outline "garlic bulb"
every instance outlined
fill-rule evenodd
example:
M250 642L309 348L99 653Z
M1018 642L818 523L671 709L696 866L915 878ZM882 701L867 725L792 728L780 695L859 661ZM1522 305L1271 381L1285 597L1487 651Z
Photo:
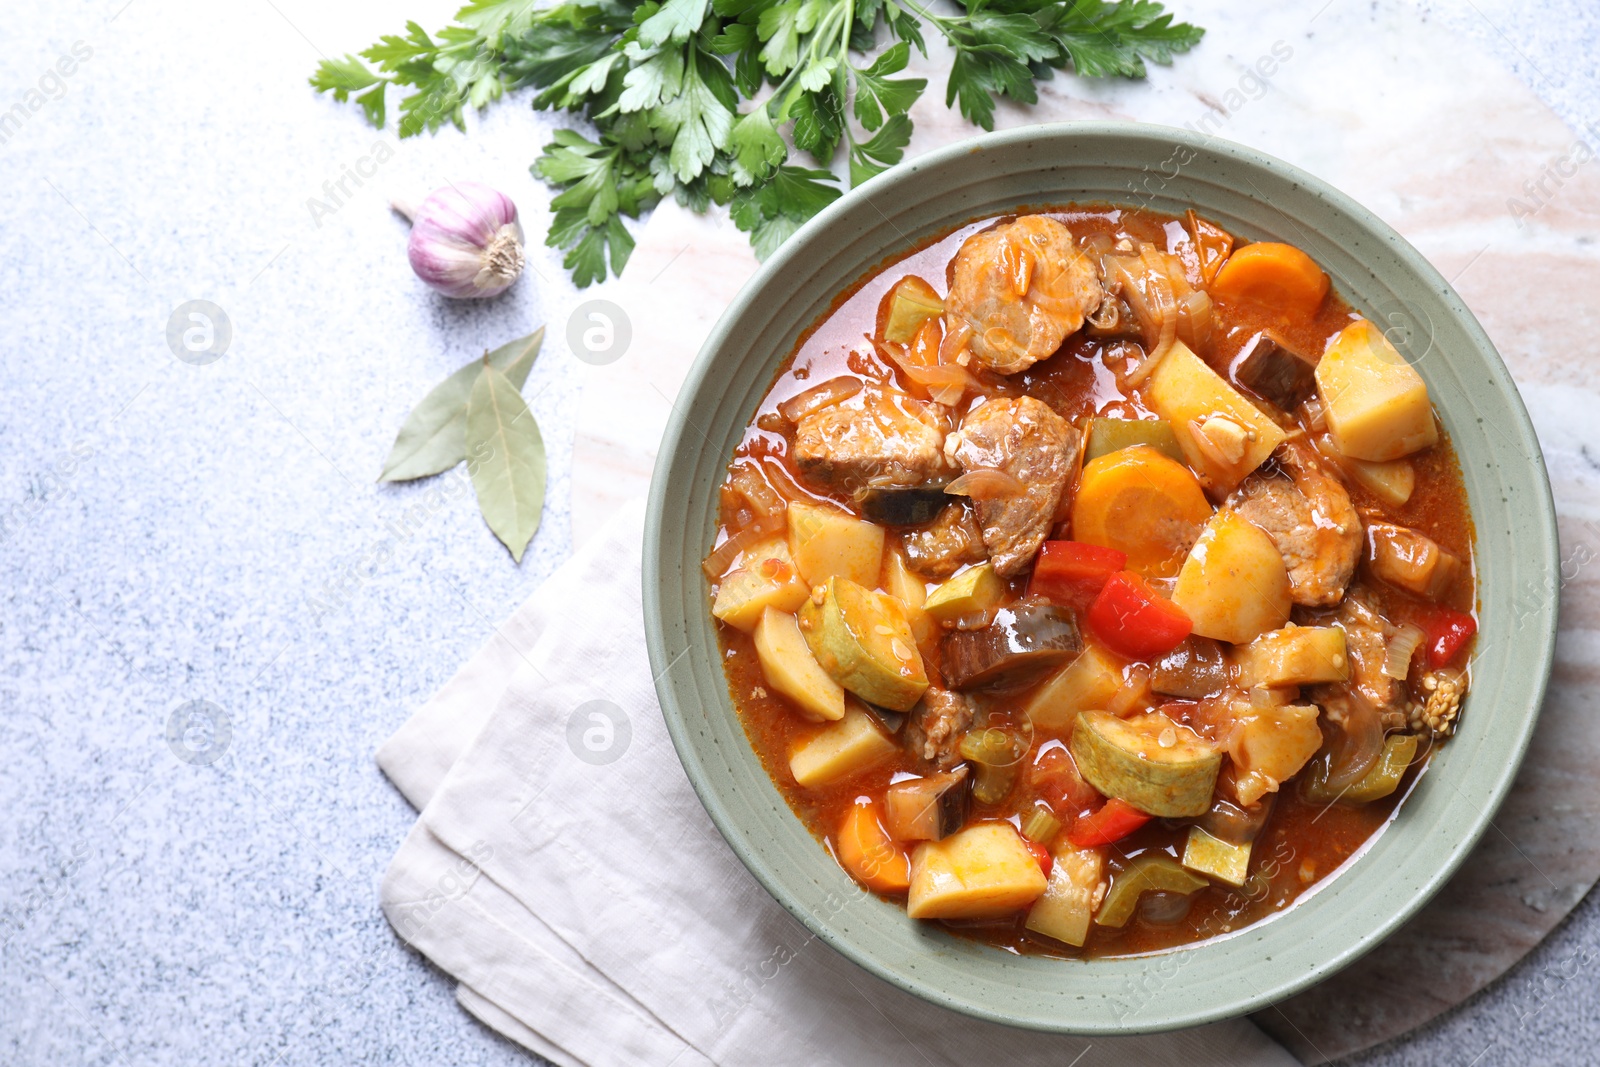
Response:
M479 183L459 182L437 190L416 207L395 200L393 207L413 223L407 249L410 263L417 276L443 295L458 298L494 297L509 288L524 268L523 236L514 203L504 195Z

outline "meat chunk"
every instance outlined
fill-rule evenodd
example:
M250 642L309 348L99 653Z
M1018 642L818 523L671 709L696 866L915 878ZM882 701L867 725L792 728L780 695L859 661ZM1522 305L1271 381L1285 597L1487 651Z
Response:
M1327 606L1338 602L1354 572L1362 547L1362 524L1343 485L1323 469L1309 447L1299 442L1286 442L1277 454L1289 478L1262 471L1254 472L1238 489L1232 505L1238 514L1265 531L1286 560L1294 603L1306 606Z
M961 762L958 747L963 736L971 726L974 713L972 703L966 696L934 686L928 689L922 699L912 710L904 728L903 737L909 751L916 758L927 761L944 771Z
M941 580L948 577L964 564L982 562L986 557L981 530L967 505L961 502L953 502L945 507L933 522L923 528L903 534L903 542L908 562L913 570L927 578Z
M985 547L998 575L1009 578L1026 569L1049 532L1078 465L1083 434L1040 401L1029 396L991 400L970 411L959 430L946 438L946 453L966 472L977 470L1000 470L1021 484L1019 493L975 501Z
M966 348L981 366L1001 374L1014 374L1053 354L1067 336L1081 328L1086 316L1100 307L1104 294L1098 273L1090 258L1077 249L1069 227L1046 216L1030 215L969 237L953 260L951 288L946 303L948 329L966 334Z
M939 418L920 402L903 395L879 389L867 389L857 399L825 408L803 418L798 424L791 451L801 475L816 485L839 490L853 489L866 484L917 485L949 471L941 448L944 434Z
M1339 607L1332 623L1345 632L1347 654L1350 661L1350 677L1347 685L1382 715L1386 728L1397 728L1404 724L1404 714L1398 708L1398 696L1396 682L1383 673L1388 643L1398 630L1380 612L1377 598L1367 589L1358 587L1351 590Z

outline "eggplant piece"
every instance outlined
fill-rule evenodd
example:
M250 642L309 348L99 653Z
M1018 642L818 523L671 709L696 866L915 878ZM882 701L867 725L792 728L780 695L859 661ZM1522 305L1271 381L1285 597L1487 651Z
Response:
M1237 804L1220 796L1214 797L1210 810L1196 820L1196 826L1215 838L1234 845L1247 845L1254 841L1265 826L1273 808L1276 794L1269 793L1256 804L1248 807Z
M891 837L898 841L940 840L959 830L965 823L968 810L968 765L962 764L953 770L894 783L885 792L885 826Z
M974 631L953 631L943 639L943 673L948 684L956 689L1013 687L1026 684L1048 670L1062 665L1081 651L1083 645L1074 613L1037 598L1029 598L998 610L991 625Z
M1367 525L1368 544L1367 561L1374 575L1387 584L1432 601L1437 601L1453 587L1461 569L1460 560L1420 531L1388 523L1374 522Z
M917 486L867 486L854 493L855 504L862 517L879 525L898 526L920 525L934 520L950 499L945 493L943 483L931 483Z
M908 714L863 701L862 703L869 715L871 715L888 734L899 736L908 719Z
M1316 391L1314 362L1292 348L1273 331L1267 330L1255 335L1235 359L1231 369L1236 382L1285 411L1292 410Z
M1199 699L1226 688L1230 683L1230 671L1227 655L1219 641L1192 634L1158 662L1151 675L1151 687L1156 693L1188 699Z

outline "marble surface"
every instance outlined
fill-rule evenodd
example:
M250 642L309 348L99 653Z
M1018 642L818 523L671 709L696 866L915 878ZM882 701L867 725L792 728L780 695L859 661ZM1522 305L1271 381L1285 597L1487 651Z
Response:
M536 244L529 278L502 301L468 307L432 297L411 278L387 199L469 176L512 194L531 233L544 231L549 194L525 170L554 123L516 100L439 136L394 144L303 84L317 57L360 48L407 17L442 26L454 2L204 4L194 0L92 0L9 11L0 92L8 108L81 40L92 54L0 150L0 369L0 546L5 566L0 667L0 1061L19 1064L523 1064L532 1058L460 1012L447 979L398 943L377 909L376 883L413 814L372 765L371 752L567 554L575 407L592 367L573 357L563 327L583 300ZM1123 113L1227 90L1273 39L1322 41L1331 55L1405 59L1423 23L1463 35L1471 68L1440 99L1482 82L1529 86L1572 127L1600 115L1596 20L1586 0L1521 7L1455 0L1412 12L1394 1L1313 0L1268 17L1228 15L1217 2L1178 5L1214 31L1201 51L1143 85L1061 84L1092 113ZM545 524L518 568L488 533L457 481L379 487L372 482L405 411L455 365L544 321L554 329L526 390L552 453ZM1600 908L1593 896L1506 977L1420 1032L1354 1062L1585 1063L1600 1035L1590 1007L1600 988ZM1591 355L1542 331L1556 306L1538 302L1504 351L1518 375L1540 363L1546 405L1573 483L1594 486ZM229 351L206 367L176 361L163 338L172 308L194 298L218 303L234 325ZM1233 114L1225 134L1286 155L1266 101L1306 95L1312 66L1286 73ZM382 142L395 152L319 226L307 202ZM1600 551L1593 508L1566 520L1575 583ZM1463 266L1474 252L1442 217L1423 251ZM1501 201L1548 162L1534 140L1492 179L1514 178ZM1386 203L1318 159L1301 159L1393 219L1411 193ZM1393 116L1351 112L1338 137L1395 136ZM189 702L209 701L214 730L167 739ZM1592 185L1558 197L1546 213L1597 214ZM1575 670L1594 658L1581 643L1562 653ZM1465 274L1488 290L1505 272Z

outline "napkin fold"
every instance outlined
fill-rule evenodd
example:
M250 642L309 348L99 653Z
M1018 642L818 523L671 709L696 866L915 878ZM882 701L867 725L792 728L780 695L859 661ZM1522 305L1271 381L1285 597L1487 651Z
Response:
M510 618L471 660L378 751L378 763L422 815L392 862L382 885L382 908L399 935L459 981L458 1000L467 1011L501 1034L559 1065L877 1065L895 1067L1003 1062L1017 1066L1182 1063L1191 1067L1290 1067L1296 1060L1248 1021L1236 1020L1169 1034L1095 1040L1017 1030L974 1020L924 1002L876 978L821 943L758 885L717 833L684 775L664 727L645 650L640 589L643 501L627 505Z

